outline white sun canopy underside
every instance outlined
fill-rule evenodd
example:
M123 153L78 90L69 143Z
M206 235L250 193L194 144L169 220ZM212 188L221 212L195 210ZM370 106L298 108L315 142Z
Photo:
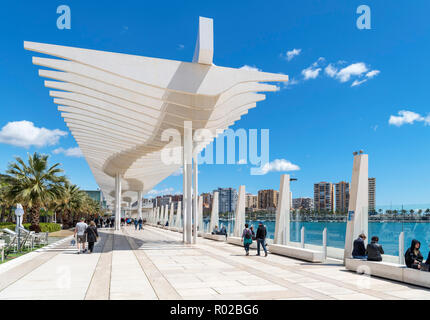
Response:
M161 141L161 134L165 129L174 128L183 136L184 121L192 121L193 130L204 128L209 129L213 132L218 129L224 130L233 124L266 96L256 92L276 91L278 87L260 82L275 82L288 81L288 76L247 70L222 67L197 62L192 63L70 47L31 42L24 42L25 49L52 56L56 58L33 57L33 64L50 69L39 69L39 76L50 79L45 81L45 86L52 89L49 93L78 144L90 167L96 181L108 200L113 200L115 185L115 174L121 173L123 196L136 200L136 192L141 191L145 194L161 181L179 169L181 164L165 165L161 160L161 151L169 142ZM180 142L177 147L182 148Z

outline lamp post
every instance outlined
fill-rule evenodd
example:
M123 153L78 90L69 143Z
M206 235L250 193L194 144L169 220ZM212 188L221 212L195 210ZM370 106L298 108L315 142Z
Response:
M22 217L24 213L24 212L23 208L21 204L17 204L17 206L15 210L16 220L16 232L18 233L17 240L17 251L21 250L20 249L20 229L22 225Z

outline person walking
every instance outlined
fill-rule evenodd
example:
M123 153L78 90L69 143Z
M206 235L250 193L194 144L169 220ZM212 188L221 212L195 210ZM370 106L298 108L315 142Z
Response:
M257 256L260 256L260 245L261 245L265 253L265 257L267 257L268 253L267 252L266 244L265 240L267 235L267 230L265 226L260 222L258 226L256 234L257 248Z
M252 231L248 228L248 224L245 224L245 228L243 231L242 235L242 239L244 246L246 254L247 257L249 254L249 250L250 246L252 243Z
M376 235L371 238L371 243L367 245L366 252L367 260L370 261L382 261L382 257L381 255L385 253L381 245L378 243L379 239Z
M88 248L90 254L93 252L94 248L94 243L97 242L97 239L99 236L96 225L94 221L91 221L89 226L86 228L85 232L87 236Z
M134 219L134 222L135 230L137 230L138 224L138 220L136 219Z
M139 228L139 230L142 230L143 229L142 225L143 227L143 222L142 218L139 218L138 222Z
M85 222L85 218L81 218L80 220L81 221L77 223L75 229L74 234L75 238L77 235L77 246L78 252L76 253L80 254L80 246L82 246L82 252L84 253L87 251L85 247L86 239L86 234L85 232L88 226Z

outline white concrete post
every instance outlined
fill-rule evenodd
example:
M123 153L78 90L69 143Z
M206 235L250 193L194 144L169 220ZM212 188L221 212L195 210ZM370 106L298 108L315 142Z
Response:
M169 222L168 220L169 224L168 222L170 228L173 227L174 210L174 202L171 203L169 218Z
M157 212L155 224L157 224L160 220L160 216L161 208L159 205L157 208Z
M199 209L198 214L199 214L198 223L199 231L203 233L204 231L203 211L203 196L199 196L199 200L198 205Z
M192 218L193 224L193 237L192 241L194 245L196 242L197 237L198 213L198 169L197 156L195 153L193 156L193 174L194 172L193 181L193 220Z
M306 227L302 226L301 231L301 247L304 248L305 248L305 228Z
M118 172L115 176L115 230L120 230L121 212L121 176Z
M186 168L186 205L186 211L184 217L186 217L184 221L185 230L185 243L190 244L192 243L192 213L193 215L192 206L192 154L193 150L192 131L192 121L184 121L184 168Z
M402 231L399 235L399 241L398 245L399 251L399 264L405 264L404 253L404 232Z
M359 154L354 156L353 169L352 174L349 205L347 220L347 224L345 240L344 258L350 258L352 253L353 241L357 238L359 234L363 233L368 236L368 154Z
M182 209L181 214L182 232L183 241L185 244L185 235L186 213L187 191L186 193L187 185L187 169L185 165L185 148L183 148L183 194Z
M167 203L165 206L164 212L164 216L163 225L165 225L168 220L169 211L168 209L169 205Z
M182 216L181 218L182 207L182 203L180 200L178 203L176 216L175 221L175 227L177 228L181 228L181 222Z
M138 210L137 214L138 218L142 218L142 193L140 190L138 193Z
M245 186L242 184L239 188L238 200L237 201L235 215L234 237L241 237L245 224Z
M286 174L282 174L280 180L280 187L276 217L275 228L274 243L287 245L289 241L290 237L290 179L290 175Z
M324 261L327 257L327 228L324 228L322 236L323 236L323 249Z
M211 233L215 227L216 226L220 227L219 226L219 208L218 191L214 191L213 194L212 204L212 208L210 222L208 233Z

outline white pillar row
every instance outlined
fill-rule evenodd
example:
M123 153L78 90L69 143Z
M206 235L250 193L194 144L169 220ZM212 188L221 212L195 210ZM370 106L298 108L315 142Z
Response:
M115 230L120 230L121 210L121 176L118 172L115 176Z
M168 205L167 203L164 207L164 214L163 225L165 225L168 220Z
M192 154L193 150L192 131L192 121L184 121L184 169L185 167L184 177L186 173L186 188L184 193L186 194L186 210L184 217L184 223L185 243L190 244L192 243L192 180Z
M198 227L200 232L204 232L203 212L203 196L199 196L198 201L198 208L199 206L198 215Z
M138 218L142 218L142 193L140 190L138 193L138 209L137 216Z
M238 200L237 201L235 215L234 236L237 237L241 237L245 224L245 186L241 185L239 188Z
M174 202L171 203L169 218L168 225L170 227L174 226L173 225L173 221L174 211Z
M287 245L289 241L290 237L290 175L286 174L282 174L280 180L280 186L278 202L277 210L276 215L275 229L274 242L276 244L282 244Z
M182 207L182 203L180 200L178 203L176 216L175 221L175 227L179 229L180 227L181 229L181 221L182 217L181 215L182 209L181 211Z
M192 243L196 245L197 233L197 227L198 223L197 219L198 213L198 169L197 156L195 153L193 156L193 203L192 205L193 209L192 211L193 215L192 219L193 223L192 227L193 229L193 234Z
M354 157L350 193L349 206L347 218L347 224L345 242L344 259L351 257L353 246L353 241L357 238L359 234L363 233L368 237L368 154L356 154Z
M212 206L211 216L210 220L210 224L209 233L211 233L216 225L219 229L219 208L218 191L214 191L213 193Z
M156 222L155 221L156 225L160 220L161 222L161 207L159 207L161 206L157 207L157 211Z

